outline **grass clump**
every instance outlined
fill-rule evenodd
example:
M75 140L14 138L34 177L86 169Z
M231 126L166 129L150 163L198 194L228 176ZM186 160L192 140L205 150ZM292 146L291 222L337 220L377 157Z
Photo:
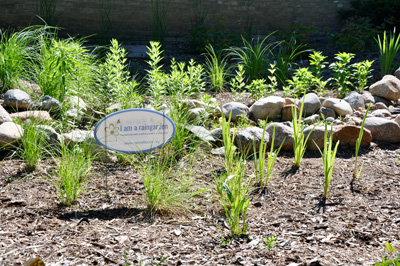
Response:
M205 47L206 53L205 61L206 67L206 71L208 75L210 83L215 91L223 91L226 84L229 73L230 68L228 65L228 60L227 56L222 56L221 53L223 52L217 54L211 44L210 44Z
M359 136L357 139L355 149L355 156L353 174L353 178L359 179L363 166L364 162L359 169L357 165L358 155L359 150L363 136L364 130L364 123L371 105L370 103L364 115L360 130L359 135Z
M381 74L382 78L385 75L392 74L393 70L393 62L396 55L400 47L400 35L396 35L396 28L394 28L393 32L390 32L388 37L386 31L384 31L382 39L378 34L376 41L379 47L380 56Z

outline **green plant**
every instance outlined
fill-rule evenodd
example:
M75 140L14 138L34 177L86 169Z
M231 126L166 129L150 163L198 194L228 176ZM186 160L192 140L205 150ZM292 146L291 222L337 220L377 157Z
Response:
M228 56L222 56L222 52L217 54L211 44L210 44L205 47L206 52L205 57L206 71L208 75L211 84L215 91L221 91L225 88L227 78L229 74L230 67L228 65Z
M378 36L376 40L378 44L379 48L380 56L381 74L382 78L385 75L390 74L392 73L394 68L393 66L393 62L396 55L400 47L400 34L396 36L396 28L394 28L393 32L390 32L388 38L386 32L387 31L384 31L382 39L378 34Z
M267 124L265 124L263 129L263 133L259 149L259 155L257 161L257 154L254 146L255 169L256 175L256 181L259 186L268 186L272 176L273 172L273 167L277 157L284 143L285 138L278 149L274 150L275 132L275 123L273 129L273 134L271 140L270 147L270 151L268 154L266 151L268 144L264 143L265 131ZM265 173L265 155L267 155L267 164L266 175ZM265 181L264 179L265 176Z
M256 79L262 78L266 76L268 63L271 59L273 48L279 43L275 42L269 42L268 39L275 33L271 33L262 40L258 39L251 42L242 37L243 47L233 47L229 48L230 54L238 63L244 65L245 72L247 77L250 81Z
M353 86L350 80L351 76L351 70L350 72L351 67L349 64L351 60L352 59L353 59L355 55L351 53L341 52L342 53L337 53L335 57L336 61L337 62L331 63L329 67L334 73L334 75L332 79L333 81L333 87L338 90L338 93L341 98L343 98L351 91L349 87L349 86Z
M276 237L273 235L269 236L271 237L264 238L264 242L266 245L268 250L270 250L275 246L277 238L276 240Z
M166 78L166 74L162 70L162 65L160 64L163 59L162 55L163 51L159 42L155 42L151 41L150 43L150 47L147 47L148 49L147 55L149 56L148 64L150 69L147 69L147 83L150 94L153 96L153 100L156 105L163 103L163 96L167 94L166 84L167 84Z
M193 52L197 53L201 53L205 52L206 47L209 43L208 32L208 28L206 24L206 19L208 10L208 6L203 4L203 0L195 0L194 3L195 3L194 14L194 18L191 22L191 26L189 30L189 39L188 43L189 47Z
M238 68L235 72L237 74L231 79L230 83L231 91L235 94L242 93L246 85L244 75L245 73L244 66L240 64L239 63Z
M359 179L363 166L364 163L362 163L361 167L358 169L357 163L358 155L359 150L363 136L364 130L364 123L371 105L370 103L364 115L362 123L360 129L359 136L357 139L355 149L355 157L353 173L353 178L355 178Z
M169 256L164 257L158 262L155 261L155 259L152 259L149 263L142 260L142 256L141 253L137 253L137 266L158 266L162 264L168 257ZM125 261L126 262L122 265L125 266L133 266L133 262L129 260L126 254L125 253L123 254Z
M224 209L227 222L229 226L232 236L240 236L246 233L248 225L247 220L247 212L249 205L250 199L248 198L249 194L249 190L252 184L251 178L247 177L245 173L246 163L242 158L236 160L235 170L232 175L226 176L226 174L222 174L219 178L215 178L217 192L219 196L219 200Z
M328 63L323 61L328 57L321 54L323 53L318 51L312 51L314 52L310 54L309 57L310 58L309 63L312 67L311 66L311 70L316 78L321 79L323 71L327 64Z
M234 145L235 141L235 133L234 131L232 135L230 124L231 117L230 115L228 120L227 122L224 116L222 116L222 132L224 148L224 163L226 171L228 175L232 174L234 169L235 147Z
M298 97L308 92L313 85L314 79L315 79L309 68L300 68L295 71L295 72L291 80L287 80L288 86L291 90L291 94L293 94Z
M37 16L47 25L56 26L57 21L56 8L57 4L57 0L36 0L36 9L35 11Z
M19 78L23 77L29 73L31 69L31 60L35 57L36 49L35 43L43 31L44 27L34 27L32 26L18 32L6 31L0 31L0 85L2 84L2 88L0 87L0 92L11 88Z
M360 62L355 64L353 64L353 72L352 74L355 80L355 87L359 93L362 93L367 86L366 86L368 82L368 79L372 77L371 73L373 69L370 69L374 61L365 60L367 61Z
M52 151L54 159L57 165L57 168L51 179L51 183L56 190L58 199L62 205L71 205L76 203L79 196L85 189L88 179L92 162L95 158L95 154L93 153L91 145L87 143L80 145L75 144L69 147L63 142L61 144L60 150L56 150ZM57 157L59 153L62 157Z
M302 159L306 150L307 142L312 132L311 130L307 137L304 136L304 126L302 122L305 94L302 99L301 106L298 114L297 111L297 106L295 105L292 106L292 116L293 132L294 134L293 139L294 161L294 165L295 167L299 167Z
M329 139L328 136L328 131L327 124L325 124L324 144L324 148L322 152L318 145L317 147L320 152L322 156L324 173L325 181L324 179L324 184L323 201L325 202L327 198L329 188L333 172L334 161L335 161L337 149L339 144L339 141L338 141L332 151L333 143L333 134L329 133Z
M34 120L22 124L21 120L19 123L22 128L21 136L22 149L19 149L19 156L24 160L25 164L25 170L29 172L35 170L39 163L43 155L45 147L45 135L43 131L38 128L38 123Z
M162 44L164 43L164 40L166 33L165 19L167 11L167 7L166 3L162 3L162 0L151 0L152 21L151 25L151 29L152 41L156 41Z
M254 79L256 80L252 80L250 84L246 87L251 94L251 96L257 98L257 99L267 95L268 93L267 89L267 85L265 79Z
M376 266L400 266L400 253L399 255L398 253L397 258L393 258L393 260L392 260L386 256L382 257L382 261L374 264ZM390 253L393 257L395 256L396 248L389 243L387 242L385 242L386 247L386 251Z

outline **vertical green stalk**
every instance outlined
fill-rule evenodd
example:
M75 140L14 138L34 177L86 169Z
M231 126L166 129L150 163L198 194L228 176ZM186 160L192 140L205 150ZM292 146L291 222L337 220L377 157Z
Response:
M152 41L157 41L163 44L166 33L165 19L166 15L166 3L161 3L162 0L151 0L152 16L152 22L151 29L152 37Z
M380 53L381 74L382 78L384 75L391 74L393 70L393 62L396 55L400 47L400 34L396 36L396 29L395 27L392 33L391 31L388 38L385 30L383 36L382 41L379 35L378 36L376 40L378 44Z
M371 104L370 103L364 115L360 130L359 135L359 136L356 142L355 153L355 159L353 173L353 178L359 179L363 167L364 161L362 164L360 168L358 170L357 164L358 154L361 143L363 136L364 129L364 125L368 112L370 108Z
M231 116L230 115L228 120L227 122L224 116L222 116L222 128L223 134L224 154L224 158L225 168L228 175L231 175L234 171L234 162L235 148L234 144L235 140L235 131L232 136L231 134L231 130L230 125Z

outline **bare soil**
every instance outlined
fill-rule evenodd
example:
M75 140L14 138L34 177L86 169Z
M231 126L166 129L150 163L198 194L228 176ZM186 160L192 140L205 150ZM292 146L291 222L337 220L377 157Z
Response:
M282 152L276 162L274 175L267 189L254 189L249 210L249 234L242 238L231 238L213 188L194 198L196 208L186 213L172 213L151 218L145 215L143 184L137 171L132 165L120 163L113 164L96 162L93 166L87 191L81 196L77 205L71 207L59 206L55 192L49 181L49 176L55 165L49 160L42 161L38 169L28 174L24 173L22 161L5 158L0 163L0 265L21 265L30 258L39 257L48 265L148 265L167 257L162 265L364 265L372 265L385 255L384 241L400 248L400 166L397 161L400 157L400 145L378 144L374 143L367 149L362 150L358 161L365 162L361 178L352 182L352 174L354 149L343 148L339 150L325 208L319 208L324 182L321 157L319 153L307 152L299 169L292 168L293 156L291 152ZM223 170L223 158L211 156L209 151L197 151L197 163L192 168L198 185L213 187L213 175ZM269 251L263 239L272 235L277 238L275 245ZM249 161L249 174L253 173L253 163Z

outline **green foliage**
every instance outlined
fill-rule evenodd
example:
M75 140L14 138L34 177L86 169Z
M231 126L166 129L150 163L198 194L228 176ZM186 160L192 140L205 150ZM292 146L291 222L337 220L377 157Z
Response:
M358 155L359 150L363 136L364 130L364 123L371 105L370 103L364 115L360 130L359 135L359 136L357 139L355 149L355 159L353 173L353 178L357 178L358 179L360 177L362 169L364 163L362 163L361 167L358 169L357 163Z
M238 64L238 67L236 71L234 72L236 73L234 77L232 78L231 79L230 83L231 91L234 93L242 93L246 85L244 76L245 74L244 65L240 64Z
M36 3L35 10L36 14L46 25L55 26L56 26L57 21L56 8L57 4L57 0L37 0Z
M353 69L353 71L352 75L355 81L354 84L355 87L358 92L361 93L367 88L368 79L369 79L373 76L371 75L372 69L370 69L374 61L373 61L366 60L352 65Z
M357 53L365 51L369 51L373 49L374 43L373 38L377 35L379 31L377 27L372 24L370 19L362 17L349 17L344 23L341 29L338 33L333 36L335 43L341 50L349 52Z
M314 76L311 72L308 67L306 68L298 68L295 72L291 80L287 80L288 86L290 89L291 87L291 93L298 97L299 96L307 93L311 88L313 86Z
M239 157L236 162L232 175L226 176L226 174L222 174L219 178L215 178L216 188L219 198L220 203L224 209L227 223L229 226L232 236L240 236L246 233L248 225L247 220L247 212L250 200L249 197L249 193L252 183L251 178L247 176L245 172L246 164L245 160Z
M393 258L392 260L386 256L382 257L382 261L374 264L376 266L400 266L400 253L399 255L398 253L397 258ZM393 257L395 256L396 248L389 243L387 242L385 242L386 247L386 251L390 253Z
M30 61L34 58L36 49L35 44L37 40L43 31L43 27L29 27L19 32L5 31L0 31L0 83L2 83L3 88L0 87L0 92L11 88L19 78L24 77L31 69L31 65Z
M382 39L378 34L378 36L376 40L378 44L379 48L380 56L381 74L382 78L385 75L392 74L394 69L393 62L396 55L400 47L400 34L396 36L396 28L394 28L393 32L390 32L388 37L387 37L386 31L384 31Z
M206 66L206 73L208 74L209 80L211 85L215 91L221 91L225 88L227 78L229 74L230 67L228 65L228 56L222 56L222 52L217 54L211 44L206 46L205 62Z
M231 117L230 115L228 120L227 122L224 116L222 116L222 130L224 149L224 162L226 171L229 175L233 173L234 169L235 147L234 145L235 141L235 132L231 133L231 129L230 124Z
M79 196L85 189L86 185L89 181L88 178L92 162L95 158L95 154L93 154L93 149L91 145L87 143L80 145L75 144L69 147L62 141L60 150L53 150L52 152L57 165L57 168L51 179L51 183L56 190L57 194L57 197L62 205L71 205L76 203ZM59 153L62 157L57 157Z
M320 152L322 156L324 173L325 180L324 181L324 188L323 199L327 199L328 192L333 172L334 161L335 161L337 149L339 144L339 141L338 141L332 151L333 143L333 134L328 132L327 124L325 124L324 144L324 148L322 152L318 145L317 147ZM328 135L329 133L329 137L328 139ZM332 128L331 131L332 133Z
M233 47L229 48L230 54L238 63L244 65L245 72L249 81L262 78L267 75L267 67L270 60L273 54L272 51L277 44L276 42L269 42L269 38L271 37L273 33L271 33L262 40L258 39L251 42L242 37L243 47Z
M267 247L267 250L270 250L275 246L277 238L276 240L276 237L273 235L269 236L271 237L264 238L264 242Z
M152 21L151 28L152 41L156 41L162 44L163 44L166 33L166 30L165 19L167 11L167 7L166 3L160 0L151 0Z
M105 61L101 64L99 66L98 80L97 95L101 97L101 103L119 102L121 109L127 109L138 106L142 100L135 90L138 87L139 83L134 80L130 80L130 76L126 64L126 57L127 53L125 49L121 47L121 46L116 39L112 39L110 48L105 57Z
M354 58L355 55L351 53L341 52L337 53L335 57L336 61L329 66L332 71L334 72L334 76L332 79L333 87L338 90L338 93L339 97L343 98L351 91L350 87L352 86L352 82L350 81L351 75L351 65L349 65L350 61Z
M313 51L309 56L310 59L309 62L312 67L311 66L311 70L314 74L316 78L320 79L322 78L322 74L327 64L328 63L324 61L327 57L322 54L322 52L317 51Z

